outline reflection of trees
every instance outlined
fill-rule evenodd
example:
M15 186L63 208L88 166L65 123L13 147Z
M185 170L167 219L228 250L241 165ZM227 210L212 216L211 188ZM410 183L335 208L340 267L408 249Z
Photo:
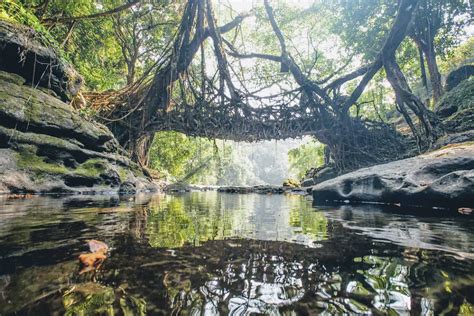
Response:
M364 296L368 295L372 296L372 305L381 312L390 314L395 313L409 313L411 308L411 294L409 290L408 283L409 267L401 264L398 259L385 258L374 256L366 256L362 258L356 258L356 260L370 265L370 268L358 271L362 278L351 281L346 285L346 292L359 296Z
M171 307L174 311L184 311L201 313L206 312L213 316L222 313L233 315L247 315L258 313L280 315L282 309L302 300L308 294L313 298L310 305L310 311L322 314L369 313L375 310L381 313L406 313L411 311L411 296L408 286L408 267L386 258L367 256L357 261L370 267L359 271L355 275L341 271L341 266L329 267L317 262L308 265L305 261L291 260L281 256L264 253L253 253L247 260L227 264L222 270L220 275L215 275L201 285L188 283L185 289L176 281L173 286L167 283ZM175 273L175 280L179 278Z
M327 229L328 221L325 215L321 212L316 212L313 208L309 207L307 203L300 198L296 199L290 199L293 203L291 204L289 224L293 227L299 228L303 234L309 236L313 241L326 240L328 237L327 233Z
M334 220L349 212L316 212L299 196L228 195L211 192L175 196L160 196L144 203L125 201L122 205L97 208L93 207L51 212L46 217L43 212L30 212L17 219L13 217L0 230L5 251L0 258L0 278L6 278L8 286L0 284L0 313L38 314L42 307L62 306L71 314L92 312L134 314L157 314L248 314L252 313L283 314L379 314L402 313L425 314L443 312L472 315L473 303L469 299L474 288L472 261L457 259L442 252L416 247L408 249L406 240L420 238L425 242L440 235L446 224L430 222L428 227L424 227L424 219L397 220L385 213L362 214L353 207L343 225ZM98 284L74 276L78 269L77 254L84 248L83 239L96 238L98 234L113 250L97 276ZM398 238L404 242L404 247L375 241L374 237ZM462 241L471 235L461 229L455 240ZM312 244L316 239L320 248L316 249L302 246ZM153 249L152 247L182 247L175 250ZM402 239L398 236L404 231L411 232ZM410 230L393 226L409 225ZM454 238L452 231L447 238Z
M180 247L186 244L201 245L204 241L233 237L254 238L264 240L293 240L305 244L310 244L317 240L327 239L327 220L322 212L315 212L311 207L310 203L299 196L274 196L270 197L258 195L225 195L209 192L170 197L166 196L155 203L150 203L149 208L146 231L150 244L154 247L164 247L171 248Z
M217 273L209 276L208 280L198 284L189 281L191 271L184 272L188 276L179 276L179 273L174 273L174 279L182 282L167 283L170 307L174 312L205 313L212 315L222 314L239 315L249 315L257 313L280 315L282 311L305 301L305 297L312 298L307 305L307 312L320 314L369 313L376 311L383 313L400 313L409 312L411 295L408 289L408 268L390 259L373 256L366 256L359 263L369 267L354 274L349 273L339 266L328 266L317 261L310 264L306 261L263 252L251 252L248 258L227 264ZM189 282L183 282L184 278Z
M209 280L195 287L182 288L175 281L174 286L167 282L167 291L170 296L170 303L172 311L181 311L186 310L191 313L205 313L211 315L223 314L236 315L248 315L254 313L269 313L278 314L279 307L288 306L300 300L305 295L305 267L299 262L286 261L282 256L274 256L263 253L254 253L246 261L227 264L222 270L220 275L211 276ZM176 279L180 278L174 274Z
M171 248L180 247L185 244L189 244L197 246L206 241L220 238L227 237L232 223L229 217L230 212L223 214L218 204L210 203L200 200L201 196L192 194L191 196L167 198L159 204L151 206L147 227L147 232L150 245L154 247L164 247Z
M416 264L406 262L402 258L382 257L368 254L361 257L348 257L337 260L353 247L363 247L356 252L370 252L369 240L353 235L350 243L338 245L328 240L321 249L311 249L289 243L254 241L215 241L198 249L202 256L216 259L212 265L212 269L201 262L187 264L181 261L180 268L170 272L165 285L168 296L169 308L175 312L242 315L257 313L280 315L289 312L332 315L337 314L400 314L438 311L448 308L454 311L470 309L469 302L455 301L460 297L466 297L466 294L449 297L439 305L440 299L426 293L426 288L433 288L437 282L416 286L419 281L412 273ZM419 272L426 275L431 273L431 266L421 263ZM188 256L187 252L192 253L192 247L185 247L180 251L183 258ZM473 283L457 287L465 291ZM446 295L446 289L440 289ZM453 293L458 290L452 287Z
M87 282L74 285L64 293L62 300L65 311L65 315L116 315L115 310L121 310L124 316L133 315L146 315L146 302L142 299L128 294L121 288L114 290L114 288L91 282Z

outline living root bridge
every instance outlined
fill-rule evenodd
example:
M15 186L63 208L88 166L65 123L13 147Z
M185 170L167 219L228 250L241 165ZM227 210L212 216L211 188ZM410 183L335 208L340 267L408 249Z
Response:
M406 152L408 142L392 128L381 122L373 122L352 116L350 111L376 73L384 67L388 70L396 67L395 52L404 39L419 0L400 0L397 14L387 37L377 56L369 64L332 80L336 73L323 80L314 80L303 71L288 51L284 35L279 26L269 1L264 1L267 17L280 47L280 54L272 55L250 52L240 52L221 36L240 24L245 16L240 16L221 27L216 26L210 0L188 0L180 26L171 48L152 77L116 98L117 104L103 111L111 129L121 143L131 154L133 159L146 166L148 162L148 152L155 132L167 130L179 131L190 135L244 141L293 138L311 134L328 146L333 161L339 170L348 170L399 158ZM247 58L264 59L281 64L281 69L289 72L297 88L264 100L249 92L245 87L237 89L231 79L239 78L228 61L228 57L240 59ZM402 111L409 107L424 125L425 129L416 129L415 124L409 124L421 149L425 139L434 140L428 110L421 104L412 105L413 94L401 72L397 72L397 80L390 80ZM208 37L212 41L217 70L213 77L207 76L202 45ZM355 88L346 95L341 95L343 85L358 78ZM201 47L201 67L191 67L192 60L198 52Z
M170 130L182 132L188 135L212 138L251 142L261 140L274 140L292 138L297 138L306 135L313 135L318 128L313 115L305 113L302 109L297 107L280 109L275 107L257 108L246 108L245 115L241 109L231 105L223 107L206 104L196 104L194 105L180 105L173 109L159 116L147 127L145 132L153 133L156 131L165 131Z

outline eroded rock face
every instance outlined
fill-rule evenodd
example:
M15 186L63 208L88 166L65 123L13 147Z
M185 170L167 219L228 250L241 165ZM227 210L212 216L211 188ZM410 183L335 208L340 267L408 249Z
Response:
M64 101L67 101L77 94L83 83L83 78L75 71L73 67L63 60L55 50L51 47L42 42L42 37L32 29L25 26L11 23L4 20L0 20L0 70L17 74L26 79L26 81L36 87L42 87L50 89Z
M310 169L306 174L304 179L302 180L301 185L304 187L309 187L330 179L336 177L338 174L335 168L332 166L323 165L323 166L316 168Z
M423 155L358 170L321 183L312 187L313 197L316 204L325 204L344 201L361 202L399 203L403 205L436 206L457 208L474 206L474 142L469 142L454 145L450 145L438 150Z
M26 80L18 75L0 71L0 192L26 192L91 193L120 191L125 182L136 191L151 190L156 188L143 174L140 168L126 157L112 134L104 125L85 119L70 106L49 94L24 84Z

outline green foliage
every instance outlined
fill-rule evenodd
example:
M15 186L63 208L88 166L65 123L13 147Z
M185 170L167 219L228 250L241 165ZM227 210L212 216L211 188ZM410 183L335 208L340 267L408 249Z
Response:
M474 62L474 37L470 37L467 41L456 47L452 50L445 56L441 59L440 66L440 71L446 74L462 65L467 64Z
M176 6L170 4L166 1L155 1L147 3L141 3L116 15L93 19L83 19L74 21L73 17L85 16L106 11L123 5L125 1L113 0L75 0L71 1L55 0L46 1L30 0L23 0L19 1L5 0L0 3L0 18L8 19L31 27L37 31L46 44L55 47L66 58L72 62L75 67L84 78L87 88L91 90L98 91L122 88L127 82L126 78L128 66L126 58L130 42L141 42L137 49L140 53L134 64L137 74L141 74L156 61L160 51L174 34L175 20L179 19L179 11ZM127 41L121 41L117 34L119 26L127 36ZM60 17L67 20L59 22L53 20ZM134 34L132 30L139 30ZM120 22L117 26L116 20Z
M296 148L289 151L288 155L289 155L290 166L292 170L296 173L299 178L302 178L308 169L322 165L324 161L324 145L323 145L315 140L311 140L311 141Z
M293 187L300 187L300 183L299 181L295 179L289 178L290 179L286 179L283 183L283 186L291 187L295 188Z
M273 142L263 142L255 144L216 141L215 143L207 139L188 137L183 134L175 132L161 132L156 134L150 153L150 166L172 181L181 180L189 174L195 171L199 166L203 166L196 174L184 180L189 183L216 185L246 185L269 184L281 185L284 179L289 176L288 171L287 151L296 145L290 142L283 145Z
M223 144L220 150L217 143L205 138L200 138L190 137L178 132L160 132L155 134L155 138L150 151L150 167L175 180L185 180L191 183L195 183L214 184L220 176L227 162L229 161L230 149Z
M353 1L335 2L323 6L326 13L331 17L329 27L334 34L339 34L340 38L353 53L362 55L364 60L368 61L372 61L379 52L384 40L390 29L390 27L396 12L396 2L388 0L375 1L373 0L364 0L360 1Z
M47 46L51 46L55 48L59 53L60 51L59 46L55 38L50 32L33 13L33 12L27 9L20 3L15 1L9 0L0 1L0 19L6 20L10 22L16 23L27 26L31 28L36 32L35 36L38 41Z

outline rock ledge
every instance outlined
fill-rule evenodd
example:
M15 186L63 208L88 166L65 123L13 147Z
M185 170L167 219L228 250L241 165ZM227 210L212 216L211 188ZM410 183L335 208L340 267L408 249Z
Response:
M336 202L372 202L420 206L433 206L454 208L474 206L474 142L466 142L453 145L449 145L435 151L415 157L357 170L321 183L312 187L312 193L315 204L330 204Z

